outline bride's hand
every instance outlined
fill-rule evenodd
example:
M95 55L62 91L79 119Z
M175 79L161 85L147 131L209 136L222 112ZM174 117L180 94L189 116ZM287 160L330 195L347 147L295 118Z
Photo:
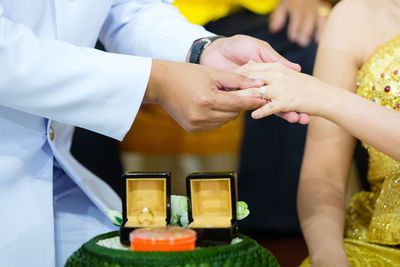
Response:
M321 105L325 102L329 100L328 96L329 90L319 90L321 89L330 88L328 85L311 76L293 71L278 63L248 63L236 71L249 77L265 81L265 98L269 100L267 104L253 112L252 117L256 119L262 118L274 114L285 112L295 111L301 114L307 113L313 115L319 116ZM241 95L261 95L259 88L252 88L244 90L235 92Z

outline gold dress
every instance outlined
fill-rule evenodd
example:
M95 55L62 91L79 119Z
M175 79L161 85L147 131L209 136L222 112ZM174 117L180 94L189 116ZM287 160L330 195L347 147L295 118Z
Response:
M344 238L344 247L351 267L357 267L400 266L400 162L396 161L367 144L363 143L369 154L368 180L371 189L370 193L365 191L356 194L347 209ZM357 94L388 108L400 111L400 34L398 36L378 48L362 67L359 72L357 84L358 88ZM306 259L301 266L309 266L309 259ZM364 113L368 117L368 110Z

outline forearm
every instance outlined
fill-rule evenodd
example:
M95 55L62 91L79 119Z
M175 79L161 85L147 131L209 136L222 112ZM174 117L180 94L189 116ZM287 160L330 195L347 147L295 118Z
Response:
M301 227L307 244L312 262L325 262L326 257L336 257L341 258L345 257L343 246L343 239L345 206L344 199L345 189L338 186L326 179L306 177L301 177L298 192L298 210Z
M321 103L321 116L337 124L347 130L353 136L376 148L380 151L390 156L396 160L400 160L400 113L370 101L350 92L334 87L330 87L330 96L327 100L327 102Z
M130 128L143 97L150 73L152 59L106 53L90 48L78 47L61 41L40 39L36 36L32 30L23 25L11 22L4 17L0 17L0 74L0 105L90 130L121 140Z

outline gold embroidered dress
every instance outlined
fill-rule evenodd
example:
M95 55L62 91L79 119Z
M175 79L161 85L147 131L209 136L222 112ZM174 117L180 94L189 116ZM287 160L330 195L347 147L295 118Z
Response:
M368 145L363 143L369 154L368 182L371 188L370 192L363 191L354 196L347 210L346 217L344 247L351 267L361 267L400 266L400 162L396 161ZM358 88L357 94L388 108L400 111L400 34L398 36L378 48L359 71L357 84ZM309 266L309 258L301 266ZM368 116L367 109L364 116Z

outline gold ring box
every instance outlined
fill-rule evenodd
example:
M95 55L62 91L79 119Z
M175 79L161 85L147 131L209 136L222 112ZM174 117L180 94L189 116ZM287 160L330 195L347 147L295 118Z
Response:
M129 237L130 232L141 227L163 227L168 225L170 220L171 215L170 192L171 186L170 184L171 174L167 172L125 172L122 177L122 209L123 221L120 227L120 240L122 244L128 245L130 244ZM141 222L139 217L144 209L147 209L149 214L151 213L152 219L150 224L145 225Z
M198 172L196 173L191 173L187 176L186 181L188 201L188 205L189 227L197 232L197 244L204 246L215 245L221 243L230 243L232 239L236 234L237 230L236 208L237 196L237 185L236 174L233 172Z
M186 178L186 185L188 201L188 207L189 227L197 232L197 239L196 244L199 246L209 246L227 243L230 243L237 231L236 209L237 195L237 187L236 174L233 172L197 172L189 174ZM120 240L122 244L129 245L129 233L139 227L159 227L168 226L171 218L171 174L167 172L125 172L122 177L122 209L123 221L120 227ZM152 216L151 225L142 225L138 219L144 209Z

